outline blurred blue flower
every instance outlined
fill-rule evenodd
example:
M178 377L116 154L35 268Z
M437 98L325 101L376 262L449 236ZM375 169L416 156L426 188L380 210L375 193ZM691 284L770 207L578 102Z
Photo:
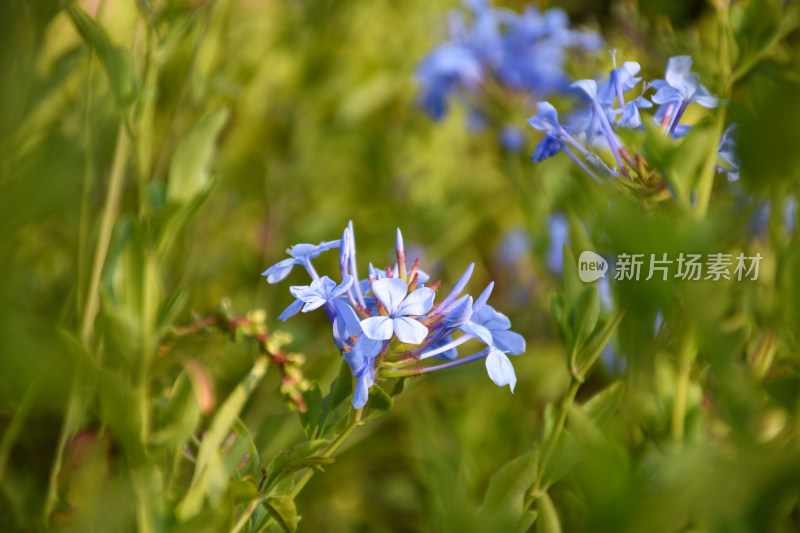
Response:
M660 122L666 122L669 126L668 131L671 135L675 130L687 106L691 103L696 103L707 108L715 108L719 103L719 99L709 93L708 89L699 83L699 76L691 71L692 58L688 56L676 56L669 59L664 80L655 80L649 84L658 91L653 95L652 101L660 106L655 115L655 119Z
M531 250L531 239L527 232L519 228L515 228L507 232L502 240L497 247L495 254L500 264L511 269L527 258Z
M736 153L736 124L730 124L723 133L719 143L717 156L718 160L716 168L718 172L727 174L728 181L737 181L739 178L740 162Z
M477 90L483 76L483 70L478 59L469 48L456 43L445 43L432 51L422 62L417 71L416 76L420 84L421 93L419 98L419 102L423 109L433 118L437 120L442 118L447 113L447 99L450 93L459 87L469 90Z
M787 200L784 207L784 213L783 222L786 233L790 235L794 233L797 225L796 222L797 206L798 202L796 197L792 195Z
M603 43L596 32L578 32L570 29L567 14L559 9L551 9L542 13L534 6L528 6L521 15L506 9L492 7L489 3L481 0L466 1L466 8L470 15L468 22L462 11L451 12L449 19L449 40L433 49L421 62L416 73L420 88L419 104L434 120L443 117L447 109L447 99L454 94L479 94L488 77L505 89L534 93L541 96L567 88L569 79L564 70L567 49L595 50ZM470 97L470 126L484 125L486 120L479 103Z
M756 204L748 221L748 232L751 237L758 239L762 238L766 233L771 212L771 201L768 199Z
M524 147L526 139L522 130L515 126L511 126L507 125L501 129L500 136L501 145L506 151L513 152L519 152Z
M546 255L546 261L549 269L552 273L561 275L563 269L563 247L565 243L569 243L569 224L565 215L559 211L551 215L548 221L548 245Z

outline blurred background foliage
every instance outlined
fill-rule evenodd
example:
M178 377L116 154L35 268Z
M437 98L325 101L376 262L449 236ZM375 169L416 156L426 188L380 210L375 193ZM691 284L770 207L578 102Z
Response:
M612 254L744 251L765 256L758 282L636 282L613 284L614 310L626 311L610 354L578 390L578 405L609 389L608 412L588 422L570 410L565 437L551 463L559 473L538 505L537 529L547 531L796 531L800 526L800 381L797 332L800 321L800 246L782 218L788 197L799 195L800 99L799 9L778 1L750 0L730 7L730 24L736 43L731 74L718 61L717 11L711 2L549 2L566 8L575 24L596 29L627 60L640 61L646 79L661 78L668 56L690 54L703 81L715 94L730 94L723 112L739 125L740 184L717 184L707 217L696 219L670 206L651 214L578 175L565 158L530 165L536 133L526 128L523 152L504 152L494 130L469 131L461 105L435 123L417 108L414 71L423 55L443 39L450 2L185 0L0 3L0 530L142 531L142 512L151 518L156 530L221 531L233 528L242 502L224 479L225 498L185 522L180 507L193 467L181 454L186 441L192 454L221 404L266 353L272 365L240 414L261 460L253 473L305 438L293 390L280 387L303 358L281 363L282 349L305 354L299 389L311 378L328 387L340 365L322 313L279 324L274 317L292 300L287 290L267 285L258 274L292 244L335 239L353 219L362 267L389 263L394 229L399 226L427 271L450 286L472 260L477 263L471 290L496 281L492 302L527 340L528 352L513 359L519 381L514 395L490 384L481 363L429 376L396 400L392 413L354 431L337 456L296 498L301 531L502 531L502 520L477 514L494 472L542 443L571 381L549 300L563 280L547 268L548 250L563 244L547 231L551 213L566 212L571 248ZM605 50L568 64L572 77L591 77L610 68ZM684 387L686 427L678 436L671 420L677 387ZM535 103L516 95L509 119L522 128ZM205 317L216 317L196 331L175 330ZM318 269L333 270L336 258L321 256ZM525 2L503 2L519 12Z

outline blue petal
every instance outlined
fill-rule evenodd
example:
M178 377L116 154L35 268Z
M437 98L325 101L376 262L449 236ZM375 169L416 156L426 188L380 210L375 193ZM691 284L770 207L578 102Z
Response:
M693 85L696 84L696 76L691 73L692 58L689 56L676 56L669 59L665 77L666 81L670 86L680 90L685 93L687 89L694 89Z
M383 341L371 339L365 335L359 336L353 351L357 354L357 356L365 360L370 359L374 359L377 357L383 346Z
M283 260L264 271L262 275L267 277L268 283L272 284L280 281L287 277L295 264L298 264L296 259L292 258Z
M527 120L527 123L535 129L542 131L558 130L560 127L556 109L548 102L544 101L537 104L537 114Z
M415 319L407 317L399 317L392 320L394 332L397 337L401 342L409 344L421 344L428 334L428 328L424 325Z
M339 300L333 300L333 305L336 312L333 321L333 326L334 338L340 342L346 340L350 337L360 335L361 331L360 321L354 310L350 306L347 302Z
M388 317L379 316L377 317L372 317L362 320L360 324L363 332L366 336L374 340L387 340L391 338L393 333L392 319Z
M447 330L459 328L470 320L472 313L473 300L471 296L464 296L455 302L448 311L444 319L444 325Z
M434 359L453 360L457 358L458 354L457 348L453 347L446 351L433 356ZM449 335L432 344L429 348L432 350L449 343L453 340Z
M397 309L396 316L422 315L427 312L432 308L435 293L431 288L422 287L414 291L404 299Z
M485 305L477 313L477 315L473 322L480 324L492 331L503 329L508 329L511 327L511 323L507 316L497 311L489 305Z
M525 339L519 334L508 330L492 331L493 342L494 346L499 349L512 355L518 355L524 353L526 348Z
M494 283L492 280L487 286L484 290L475 301L472 310L473 314L478 312L486 303L493 289Z
M389 314L393 316L395 315L399 306L408 293L408 285L404 280L395 278L382 278L375 280L372 284L372 291L375 296L384 306Z
M625 107L622 116L617 123L618 126L628 128L638 128L642 123L638 107L634 102L629 102Z
M597 101L597 83L593 80L587 79L579 80L570 85L572 87L580 90L584 93L593 101Z
M448 306L455 300L464 289L468 283L474 270L475 263L471 263L453 287L450 293L442 301L439 308L442 312L446 311Z
M285 321L292 316L298 313L304 304L303 300L296 300L291 304L279 315L278 320Z
M536 147L532 156L532 161L536 163L540 162L559 153L564 148L564 144L558 136L549 132Z
M492 349L486 359L486 366L489 376L496 385L501 386L509 385L512 393L516 383L516 378L513 366L507 356L502 352L496 349Z
M365 406L369 397L369 389L374 383L375 376L374 371L374 359L368 361L366 365L358 376L353 398L353 404L354 408L359 409Z
M651 97L652 101L657 104L662 105L679 102L683 100L683 93L672 87L667 86L660 89Z
M334 241L322 242L318 245L304 244L299 244L292 247L287 251L291 256L297 259L301 259L305 258L309 259L317 257L321 253L333 248L338 248L340 244L340 240L336 240Z
M342 295L350 288L353 283L353 277L349 275L344 275L343 280L335 289L329 292L329 299L332 299Z
M480 340L486 344L490 346L493 344L493 340L491 332L488 329L481 325L470 321L463 325L460 329L464 332Z
M690 102L693 102L707 108L716 108L719 104L719 100L716 96L711 95L706 88L700 85L700 88L691 99Z

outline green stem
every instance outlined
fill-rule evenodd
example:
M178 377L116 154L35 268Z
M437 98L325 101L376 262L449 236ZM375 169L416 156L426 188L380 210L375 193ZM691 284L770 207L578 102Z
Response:
M130 140L123 120L121 121L117 136L117 142L113 158L107 196L101 221L99 234L95 252L89 288L87 294L81 328L81 339L88 348L92 340L94 332L94 322L99 310L99 290L101 277L118 212L120 199L125 176L125 170L130 148Z
M524 508L528 508L532 502L540 496L539 492L549 460L551 459L564 428L568 411L574 402L578 390L581 384L579 379L573 377L569 388L566 395L562 401L558 415L553 429L546 443L539 462L536 480L526 496L526 504Z
M331 457L357 426L361 425L361 416L364 408L361 408L356 411L353 419L349 425L318 457L324 458ZM313 476L317 468L310 467L297 482L295 486L288 496L289 498L294 499Z
M679 358L679 367L676 382L671 423L671 431L673 439L678 443L682 443L684 436L685 417L686 409L686 399L688 388L690 372L695 353L694 342L694 333L691 328L685 334Z
M344 442L347 438L361 423L361 419L363 408L357 409L352 421L345 429L323 452L316 456L323 458L331 457L335 452ZM298 495L316 472L316 467L309 467L300 479L296 483L292 491L286 496L293 500ZM274 518L270 517L263 529L267 528L274 522Z

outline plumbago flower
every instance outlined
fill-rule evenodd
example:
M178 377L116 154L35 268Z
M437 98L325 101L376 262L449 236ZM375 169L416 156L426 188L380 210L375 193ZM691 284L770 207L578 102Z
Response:
M582 109L571 115L564 125L559 122L557 110L547 101L537 103L537 113L527 121L530 126L546 134L535 148L532 158L535 164L564 151L588 175L597 182L605 178L621 178L612 182L628 193L637 194L641 200L658 202L669 198L673 192L667 183L634 147L626 146L624 131L646 130L645 124L648 120L668 138L677 140L687 135L692 126L680 123L689 105L694 104L707 108L717 107L721 101L699 83L698 75L691 72L692 59L688 56L676 56L669 60L664 79L643 83L632 99L627 93L636 90L643 78L637 76L641 66L635 62L624 62L621 67L612 69L607 79L600 83L592 79L578 80L571 86L582 101ZM718 150L718 172L727 173L730 180L738 179L738 164L731 126L721 137ZM650 118L643 117L642 110L653 108L655 103L658 107ZM656 91L648 98L645 93L652 89Z
M292 258L280 262L262 273L270 284L284 279L295 264L304 266L312 280L308 286L291 286L290 291L296 299L279 317L283 321L298 313L324 308L332 324L334 340L356 380L353 402L354 408L361 408L367 403L370 389L378 378L394 378L429 373L485 358L488 375L499 386L509 385L512 392L517 381L514 369L506 354L519 355L525 351L525 342L522 336L509 330L510 320L486 304L493 287L491 283L475 301L469 296L461 296L473 272L474 264L470 265L447 296L435 304L440 282L424 287L429 278L419 268L419 258L408 268L402 236L398 228L396 242L397 265L376 271L370 264L368 279L358 280L355 243L352 222L345 228L341 240L322 243L318 246L298 245L288 250ZM339 246L339 261L341 282L337 283L327 276L319 276L310 261L321 252ZM457 347L473 339L486 345L484 349L459 359ZM441 358L449 361L441 364L429 364Z
M530 5L520 14L507 9L495 8L484 0L470 0L465 2L466 11L454 11L449 14L449 40L435 47L420 63L416 75L420 88L418 103L435 120L441 119L447 112L448 102L455 97L467 102L469 109L469 124L475 129L481 129L488 121L490 105L484 100L489 100L492 89L501 89L497 104L507 100L508 91L540 97L569 88L569 78L564 70L568 50L596 50L603 42L597 33L590 31L581 32L570 29L568 17L564 11L556 8L540 12L536 6ZM505 150L516 150L522 146L522 132L507 126L500 130L500 137Z

